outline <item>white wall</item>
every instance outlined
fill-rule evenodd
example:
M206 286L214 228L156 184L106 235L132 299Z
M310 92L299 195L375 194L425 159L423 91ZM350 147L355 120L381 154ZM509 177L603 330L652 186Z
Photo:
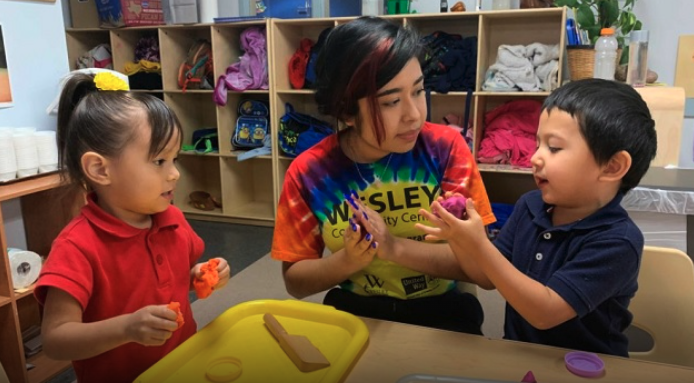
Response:
M694 2L690 1L662 0L658 1L650 0L639 0L636 4L634 11L643 24L643 28L649 30L649 50L648 59L650 68L658 73L659 80L669 85L674 85L675 70L678 47L678 40L680 35L694 35L694 23L692 23L692 15L694 15ZM694 118L685 118L684 122L679 167L694 168Z
M1 0L0 5L0 21L2 25L14 105L11 109L0 109L0 126L31 126L41 130L56 130L56 116L49 116L44 112L57 93L59 79L68 72L67 52L62 11L61 0L55 2L8 0ZM3 204L2 214L6 225L8 246L26 248L26 243L18 200Z

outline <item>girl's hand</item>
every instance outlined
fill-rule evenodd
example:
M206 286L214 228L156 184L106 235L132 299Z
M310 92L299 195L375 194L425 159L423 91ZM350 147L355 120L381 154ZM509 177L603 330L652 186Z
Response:
M353 214L353 220L360 225L363 230L372 235L373 239L377 244L378 250L376 255L381 259L388 260L394 256L396 251L395 246L395 237L390 233L384 220L377 212L363 204L354 191L351 196L347 196L350 207Z
M217 290L224 287L228 282L230 278L230 268L226 260L218 257L219 263L217 267L217 270L219 278L219 282L214 286L213 285L213 290Z
M434 201L431 206L431 212L422 209L418 212L434 225L434 227L427 226L419 223L415 224L415 228L426 233L426 240L446 240L449 242L455 242L464 246L473 246L480 241L487 238L483 223L479 214L477 213L472 199L468 199L466 203L467 220L461 220L457 218L441 206L440 202Z
M350 217L348 227L346 228L343 236L346 259L349 265L348 267L356 272L363 269L371 263L376 254L378 249L378 245L371 234L364 231L363 227Z
M147 346L159 346L164 344L178 328L178 323L176 322L177 314L165 305L151 305L143 308L129 315L126 322L125 331L126 337L131 341Z

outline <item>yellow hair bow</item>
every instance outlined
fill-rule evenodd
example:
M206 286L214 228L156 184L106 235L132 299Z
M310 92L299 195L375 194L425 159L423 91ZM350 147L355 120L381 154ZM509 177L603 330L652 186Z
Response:
M94 76L94 81L96 86L98 90L105 91L128 91L129 87L127 83L118 77L111 73L105 72L100 72Z

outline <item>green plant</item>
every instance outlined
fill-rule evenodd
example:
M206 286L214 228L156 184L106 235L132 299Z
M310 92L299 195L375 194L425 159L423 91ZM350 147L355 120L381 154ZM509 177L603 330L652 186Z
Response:
M615 34L620 46L624 48L624 37L634 30L641 30L642 24L633 12L633 8L636 0L555 0L554 5L558 7L566 6L574 11L577 26L582 30L586 30L591 42L592 46L600 36L600 30L603 28L615 28Z

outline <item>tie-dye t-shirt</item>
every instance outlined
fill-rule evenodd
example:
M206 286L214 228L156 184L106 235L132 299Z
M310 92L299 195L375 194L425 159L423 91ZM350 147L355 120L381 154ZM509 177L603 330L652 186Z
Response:
M272 248L272 258L289 262L321 258L325 247L333 253L343 248L343 234L351 214L344 196L352 190L356 191L363 203L380 214L394 236L424 241L424 234L413 226L419 222L428 223L419 213L420 208L428 209L431 203L445 191L456 192L473 199L484 223L489 224L495 221L487 195L475 162L462 136L456 130L440 125L425 123L413 149L405 153L393 153L372 164L356 164L345 156L338 143L337 135L330 136L303 153L292 162L286 173L278 208ZM385 295L402 299L408 299L441 294L455 287L455 282L426 275L376 257L369 266L352 276L340 286L361 295Z

